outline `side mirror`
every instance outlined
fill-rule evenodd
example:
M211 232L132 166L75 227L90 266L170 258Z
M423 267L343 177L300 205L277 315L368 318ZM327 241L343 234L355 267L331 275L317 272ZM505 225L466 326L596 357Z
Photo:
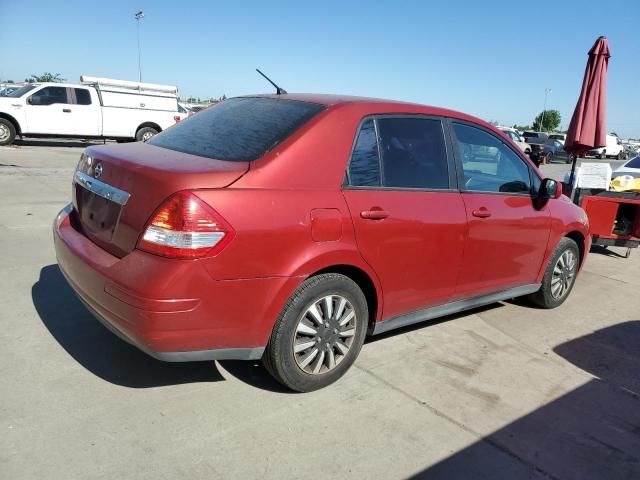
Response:
M561 197L562 193L562 186L560 182L556 180L549 178L545 178L542 182L540 187L539 194L539 198L552 199L556 199Z
M26 101L28 103L26 104L33 105L33 102L32 97L28 97Z

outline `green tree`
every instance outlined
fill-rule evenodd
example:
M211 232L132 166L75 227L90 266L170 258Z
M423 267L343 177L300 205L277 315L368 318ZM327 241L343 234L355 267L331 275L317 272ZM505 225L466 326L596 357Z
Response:
M58 73L54 74L47 72L42 73L44 74L38 75L32 74L30 78L25 78L25 82L31 83L38 82L64 82L67 80L61 77L61 74Z
M545 110L538 115L534 120L533 125L533 129L536 131L543 131L547 132L556 130L560 126L561 120L561 116L559 110Z

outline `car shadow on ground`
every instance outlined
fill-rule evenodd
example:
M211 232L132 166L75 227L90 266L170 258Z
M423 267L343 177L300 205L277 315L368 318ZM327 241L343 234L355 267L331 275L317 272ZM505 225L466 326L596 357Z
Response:
M223 380L214 362L169 363L158 361L118 338L99 323L79 300L64 278L57 265L50 265L41 269L39 280L32 286L32 301L42 322L59 344L82 366L97 376L111 383L132 388L143 388L199 382L213 382Z
M412 479L467 479L471 478L504 479L640 479L640 373L640 321L634 320L615 325L559 345L553 349L559 356L597 378L586 377L586 383L485 437L460 451L416 474Z

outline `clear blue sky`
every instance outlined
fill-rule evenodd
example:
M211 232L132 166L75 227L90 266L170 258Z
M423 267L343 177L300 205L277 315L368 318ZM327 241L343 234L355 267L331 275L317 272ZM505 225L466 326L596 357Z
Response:
M587 0L506 2L484 1L333 1L183 1L150 0L97 2L70 0L46 1L0 0L0 78L22 80L30 74L50 71L76 82L81 74L137 80L136 11L142 9L146 15L141 24L143 81L179 85L182 96L232 96L272 90L253 70L259 66L290 92L340 93L406 100L452 108L505 124L530 123L543 108L545 87L552 89L547 106L560 110L566 128L577 99L589 48L600 34L608 36L612 53L609 70L608 129L624 136L640 137L640 0L596 1Z

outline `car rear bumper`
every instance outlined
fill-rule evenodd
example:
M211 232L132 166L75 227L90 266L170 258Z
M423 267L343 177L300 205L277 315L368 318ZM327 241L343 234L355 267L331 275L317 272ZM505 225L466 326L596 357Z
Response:
M75 292L96 318L115 334L157 359L168 361L188 361L261 358L275 319L290 294L301 280L296 277L278 277L231 280L214 280L199 260L172 260L135 250L122 258L115 257L93 243L71 224L72 209L70 204L59 214L54 223L54 242L59 268Z

